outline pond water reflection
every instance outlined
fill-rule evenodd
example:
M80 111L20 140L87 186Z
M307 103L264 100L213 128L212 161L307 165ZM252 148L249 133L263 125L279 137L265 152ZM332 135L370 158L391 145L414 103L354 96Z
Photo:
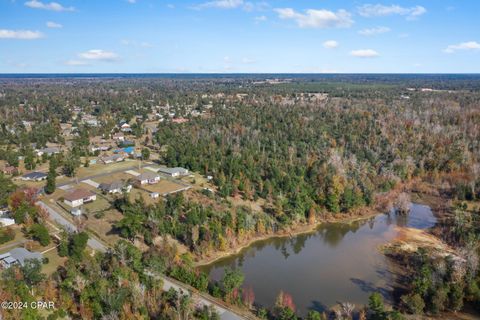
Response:
M338 303L346 301L357 304L366 304L371 293L375 291L379 292L388 300L392 298L392 276L388 270L388 260L377 248L388 242L396 236L395 226L423 229L434 227L436 220L429 207L412 203L411 211L409 215L383 214L367 220L357 221L349 224L331 223L320 226L315 232L288 238L275 238L257 242L235 255L227 257L202 268L215 280L220 280L226 267L241 269L245 276L245 286L253 288L256 303L268 307L274 306L276 295L282 290L292 295L299 313L304 314L310 309L321 311Z

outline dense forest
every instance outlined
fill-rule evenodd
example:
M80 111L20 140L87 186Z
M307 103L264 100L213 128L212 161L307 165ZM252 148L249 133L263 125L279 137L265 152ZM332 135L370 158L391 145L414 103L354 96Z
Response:
M442 239L461 253L465 263L459 264L449 258L433 258L421 250L410 256L389 255L402 262L410 272L404 280L408 284L393 311L383 305L381 297L373 294L368 305L357 314L370 319L402 319L400 313L437 315L445 311L459 311L467 304L478 308L480 301L480 280L477 257L480 234L478 208L467 208L466 203L480 200L480 95L478 78L470 76L426 76L346 75L319 77L304 75L289 76L280 83L264 82L269 76L246 76L77 79L0 79L0 160L12 167L30 170L48 162L50 172L46 193L54 192L57 172L73 178L84 158L100 155L89 148L96 137L111 139L118 123L133 123L130 135L145 152L159 153L155 162L170 167L183 167L210 179L213 187L170 196L151 204L122 195L116 197L113 206L123 217L112 227L123 239L106 253L86 254L87 233L61 234L57 249L66 262L51 275L44 275L38 262L2 271L0 299L29 301L41 298L54 301L60 307L53 313L46 315L37 310L7 310L6 317L24 319L63 319L69 317L78 319L217 319L215 309L196 309L189 294L163 290L158 275L165 274L237 307L254 311L259 318L297 319L290 296L281 292L274 309L268 310L254 304L254 293L243 287L243 275L236 270L229 270L220 282L212 282L196 268L195 261L212 253L233 248L244 240L346 216L360 216L368 210L388 211L398 205L397 195L408 193L411 181L426 182L451 205L451 217L442 222ZM18 189L3 173L0 177L0 207L7 206L31 238L41 243L50 241L45 226L47 215L34 203L33 195ZM56 156L36 155L34 150L50 144L64 147L64 152ZM343 311L331 310L342 319L352 316L351 306L342 305ZM10 229L1 229L1 243L13 239ZM306 319L324 319L325 315L312 311ZM153 118L156 122L155 133L145 126ZM100 124L92 126L82 119L92 118ZM66 123L73 129L70 137L64 133Z

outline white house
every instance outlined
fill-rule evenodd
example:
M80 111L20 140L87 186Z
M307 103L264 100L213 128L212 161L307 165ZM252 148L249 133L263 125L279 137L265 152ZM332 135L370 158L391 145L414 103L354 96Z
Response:
M113 194L122 193L123 191L127 192L127 193L131 191L132 186L121 181L113 181L115 182L107 183L101 183L98 188L101 190L105 193Z
M124 161L126 159L120 154L116 154L114 155L101 157L100 160L105 164L109 164L111 163Z
M159 182L160 180L160 176L151 172L145 172L139 175L140 176L135 177L136 182L140 184L140 185L151 184L155 184Z
M160 172L166 175L168 175L172 177L178 177L188 175L189 172L188 169L183 168L179 167L171 168L162 167L158 169L158 172Z
M21 179L24 181L41 181L46 179L47 178L47 174L42 172L32 172L22 176Z
M124 132L131 132L132 130L129 124L127 123L125 123L121 125L121 131Z
M91 202L96 200L96 194L89 191L85 189L79 188L71 191L64 196L64 203L70 206L71 207L77 207L85 203Z
M125 137L123 133L119 132L117 134L116 132L113 136L113 139L117 141L124 141L125 139Z
M0 226L1 226L5 227L10 226L15 224L15 220L10 218L0 217Z
M60 153L62 151L59 148L55 147L49 147L45 148L37 150L37 156L42 156L44 154L51 156L51 155Z

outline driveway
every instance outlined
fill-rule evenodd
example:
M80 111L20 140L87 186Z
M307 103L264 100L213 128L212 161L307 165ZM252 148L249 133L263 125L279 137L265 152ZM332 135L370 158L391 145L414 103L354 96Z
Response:
M87 180L82 180L81 182L89 185L95 187L93 188L97 188L99 187L99 183L96 182L90 179L85 179Z

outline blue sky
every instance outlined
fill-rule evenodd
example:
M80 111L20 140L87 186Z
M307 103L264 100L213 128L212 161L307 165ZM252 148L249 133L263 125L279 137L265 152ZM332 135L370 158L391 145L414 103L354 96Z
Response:
M265 0L188 0L184 1L138 0L0 0L0 73L43 72L47 73L70 72L151 72L155 73L172 72L218 73L239 72L272 72L319 73L323 72L410 73L480 73L480 0L399 0L395 1L377 0Z

